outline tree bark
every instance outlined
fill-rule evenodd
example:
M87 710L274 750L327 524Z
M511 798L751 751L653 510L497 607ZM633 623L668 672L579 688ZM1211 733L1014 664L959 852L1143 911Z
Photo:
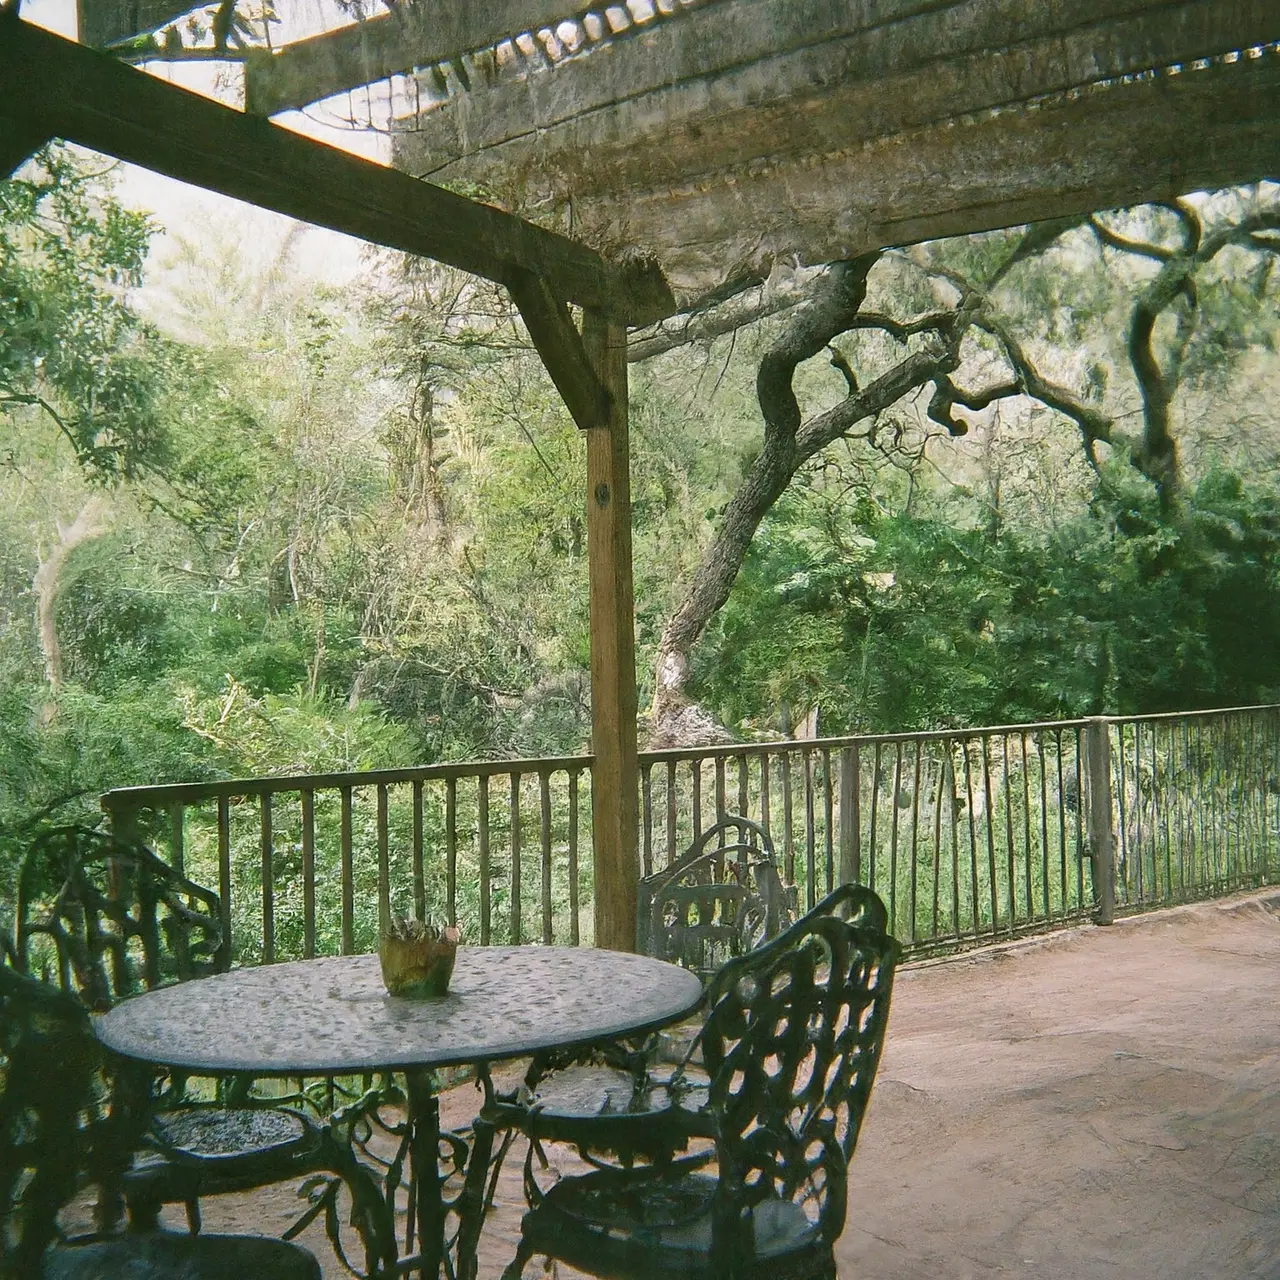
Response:
M83 506L71 525L64 528L60 522L55 523L56 539L46 556L38 551L39 563L31 586L36 600L36 616L39 641L45 666L45 678L55 694L61 685L63 676L62 658L56 623L56 604L61 585L61 576L67 560L76 547L103 534L109 525L107 503L101 494L94 494Z
M649 716L655 738L685 705L690 653L708 622L728 598L756 530L802 466L824 448L914 390L948 374L955 367L955 351L950 342L944 352L914 352L864 389L856 390L830 410L804 423L793 387L794 372L802 362L822 352L835 336L855 326L866 294L867 275L878 254L834 265L822 282L820 294L798 314L762 360L757 379L757 397L764 422L763 444L743 483L726 508L720 524L681 601L664 628L655 667L655 692ZM940 325L950 324L953 315L940 317Z

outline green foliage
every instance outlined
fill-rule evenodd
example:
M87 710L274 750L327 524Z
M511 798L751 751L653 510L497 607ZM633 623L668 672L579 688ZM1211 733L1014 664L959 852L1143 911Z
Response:
M801 489L782 502L760 532L731 600L722 611L697 668L698 689L727 719L749 730L767 726L778 705L821 709L825 729L884 731L1024 721L1107 713L1127 714L1262 702L1280 697L1280 652L1256 639L1280 626L1280 492L1222 469L1208 472L1177 516L1163 516L1152 487L1118 465L1108 470L1090 505L1071 520L1046 530L965 528L937 516L883 511L871 502L851 503L824 529L814 516L822 497Z
M112 196L102 173L63 146L46 146L21 176L0 184L0 420L20 405L40 406L54 418L81 460L105 479L128 476L163 449L163 428L156 402L161 391L146 344L154 337L123 300L123 290L139 284L153 228L147 218L122 207Z

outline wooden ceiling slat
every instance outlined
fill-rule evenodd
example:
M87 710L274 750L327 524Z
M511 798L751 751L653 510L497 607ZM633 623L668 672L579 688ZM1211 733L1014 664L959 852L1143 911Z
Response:
M874 10L889 21L834 35L831 22L804 25L821 0L735 0L687 15L646 38L443 103L407 122L396 146L396 163L414 173L438 172L451 161L500 148L491 170L522 174L543 158L556 169L555 184L580 196L598 189L679 183L771 156L826 152L979 110L1015 103L1104 79L1280 38L1280 4L1275 0L1069 0L957 0L942 7L904 0ZM489 172L488 162L470 162L469 173Z
M61 137L202 187L385 246L435 259L504 284L529 272L548 281L563 300L597 308L619 321L640 325L673 311L670 289L652 263L624 268L608 262L585 246L510 215L213 102L19 20L15 13L0 13L0 82L6 86L5 108L27 132Z
M1268 54L1258 59L1065 95L1025 108L926 127L823 158L784 161L760 171L648 192L622 190L573 203L579 232L594 244L633 243L652 245L677 291L694 296L745 273L766 274L775 261L819 263L851 257L869 250L1172 198L1193 191L1280 178L1280 57Z
M80 42L93 47L103 47L159 28L199 7L188 0L77 0L77 23Z
M246 109L255 114L268 115L299 107L345 91L493 45L505 38L559 22L577 13L575 0L490 0L483 4L457 3L452 0L420 0L415 6L373 17L341 29L292 43L273 53L257 53L246 62L245 81Z

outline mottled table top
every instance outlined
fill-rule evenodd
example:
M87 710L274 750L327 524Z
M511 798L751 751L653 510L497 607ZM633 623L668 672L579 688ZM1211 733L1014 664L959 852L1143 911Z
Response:
M538 1050L649 1030L686 1016L698 1002L703 988L694 974L651 958L585 947L460 947L449 993L441 998L414 1000L389 996L383 987L378 956L336 957L242 969L157 990L125 1001L95 1021L99 1040L121 1054L155 1064L202 1073L245 1071L260 1075L329 1074L382 1069L456 1065L518 1057Z

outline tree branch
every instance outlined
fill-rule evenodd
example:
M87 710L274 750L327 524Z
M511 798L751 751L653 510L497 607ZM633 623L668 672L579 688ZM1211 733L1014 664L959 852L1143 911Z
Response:
M649 328L636 331L629 340L627 358L630 363L647 361L683 345L709 341L765 318L785 312L805 302L812 294L815 282L827 272L826 267L798 271L783 281L752 282L726 298L717 296L710 304L700 303Z
M1102 223L1095 214L1088 218L1088 225L1100 242L1116 251L1148 258L1164 264L1175 256L1175 251L1161 246L1124 237Z
M832 339L852 326L866 296L868 272L880 256L878 251L847 262L833 264L816 297L792 322L761 360L756 381L757 397L766 428L766 437L773 434L793 439L801 424L802 414L792 386L795 371L799 364L821 352Z

